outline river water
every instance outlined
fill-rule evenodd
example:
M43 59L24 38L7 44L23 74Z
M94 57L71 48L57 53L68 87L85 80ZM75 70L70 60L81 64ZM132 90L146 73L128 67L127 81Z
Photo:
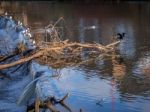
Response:
M106 2L94 3L64 2L42 2L1 2L0 7L1 5L0 14L6 11L14 15L15 18L22 21L24 24L32 29L45 26L51 22L57 21L60 17L64 17L64 21L60 22L62 29L61 35L63 39L70 39L71 41L86 42L97 42L105 45L111 43L113 35L119 32L125 32L126 34L124 39L118 47L118 53L121 57L121 60L109 59L103 59L95 61L90 62L80 66L68 67L57 70L54 69L54 71L58 71L61 75L59 80L63 85L67 85L64 88L70 93L70 97L64 102L70 107L73 112L80 112L78 111L87 112L149 112L150 108L150 40L150 2L127 2L119 3L121 2L114 3ZM58 105L58 108L63 112L68 112L64 108Z

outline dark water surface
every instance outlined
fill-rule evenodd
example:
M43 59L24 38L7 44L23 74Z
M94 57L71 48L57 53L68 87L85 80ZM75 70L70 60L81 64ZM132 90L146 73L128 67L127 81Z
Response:
M1 2L0 13L7 12L14 14L15 18L22 21L26 25L32 29L45 26L52 21L56 21L59 17L64 17L65 21L61 23L61 25L67 33L62 32L62 38L68 38L73 41L86 42L98 42L103 44L107 44L111 42L112 36L119 32L126 32L126 37L119 46L119 50L118 54L121 54L122 60L120 64L118 60L110 59L103 59L98 61L90 62L86 64L76 67L70 67L64 68L60 70L61 76L59 80L61 83L66 85L66 87L61 87L66 89L71 95L66 101L67 105L71 108L73 112L79 112L80 109L84 112L150 112L150 3L148 2L110 3L91 3L84 4L80 3L46 2ZM59 107L63 112L67 111L61 107Z

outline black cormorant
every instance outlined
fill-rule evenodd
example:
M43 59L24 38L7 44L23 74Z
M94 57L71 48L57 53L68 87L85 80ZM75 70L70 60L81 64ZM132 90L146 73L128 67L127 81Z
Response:
M116 38L117 39L122 40L125 36L126 33L117 33Z

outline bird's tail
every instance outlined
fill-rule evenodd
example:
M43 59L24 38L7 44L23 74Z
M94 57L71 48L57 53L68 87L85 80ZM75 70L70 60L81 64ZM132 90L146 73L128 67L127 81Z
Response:
M17 102L17 105L24 105L31 97L35 92L35 89L37 80L35 80L33 81L26 86L23 92Z

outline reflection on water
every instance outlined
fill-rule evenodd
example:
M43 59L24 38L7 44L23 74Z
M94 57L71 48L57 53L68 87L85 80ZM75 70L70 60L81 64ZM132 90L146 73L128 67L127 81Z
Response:
M89 62L84 65L77 67L64 68L60 70L61 76L58 81L61 81L62 85L66 85L64 88L72 94L66 102L73 111L74 112L78 112L81 108L85 112L149 112L150 108L150 63L149 65L150 57L150 42L149 44L150 38L149 39L150 31L150 22L149 24L150 16L150 4L142 2L138 3L107 3L89 4L65 3L61 2L57 3L53 2L0 2L0 13L7 11L10 13L14 14L14 17L21 21L32 30L36 28L43 28L49 23L55 21L60 17L64 17L65 22L60 23L60 26L64 27L64 34L62 38L68 38L73 41L88 42L98 42L103 44L107 44L111 42L114 35L119 32L124 32L127 34L125 38L118 47L117 53L121 56L121 61L117 59L106 59L95 61ZM61 111L63 109L60 107Z

